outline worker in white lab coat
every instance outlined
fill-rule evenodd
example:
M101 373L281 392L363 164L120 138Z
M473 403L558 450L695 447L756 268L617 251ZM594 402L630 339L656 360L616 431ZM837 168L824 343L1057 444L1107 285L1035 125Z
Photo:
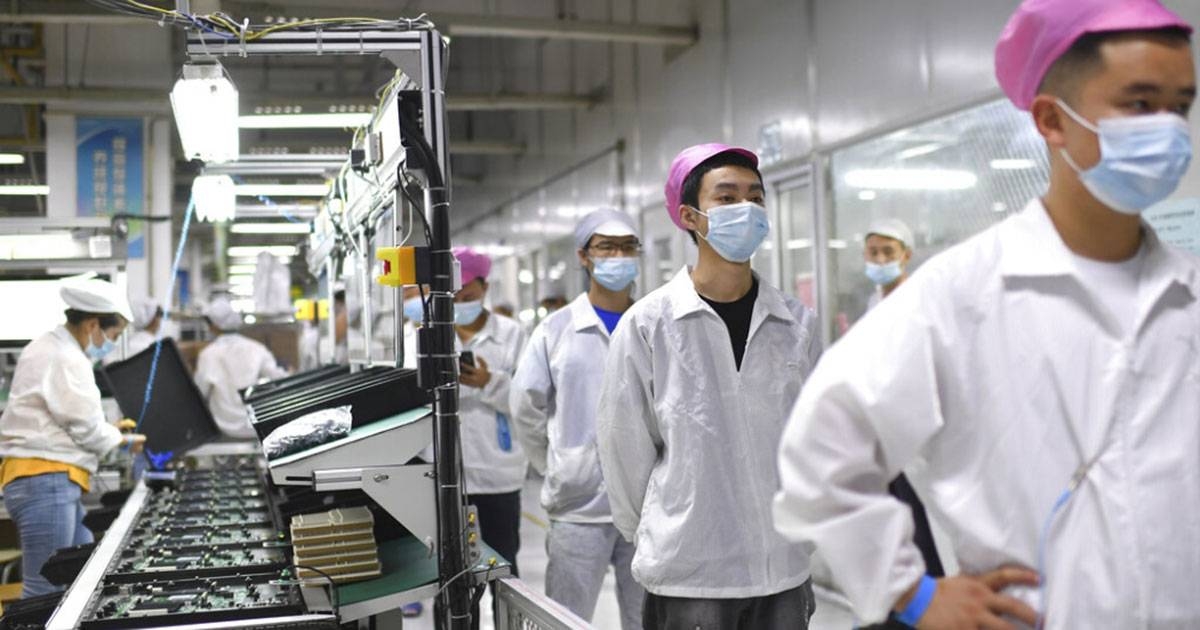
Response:
M123 358L128 358L149 347L154 343L162 322L163 311L159 303L151 297L130 299L129 303L133 318L131 322L133 330L129 332L126 342L126 351L124 357L118 357L116 353L110 353L102 359L102 364L107 365Z
M67 306L66 323L32 341L20 354L6 407L0 419L0 480L6 509L18 529L22 553L22 598L43 595L59 590L40 574L42 566L56 549L92 542L93 535L83 524L84 509L79 497L88 489L101 457L123 444L139 448L146 438L141 435L122 435L120 430L106 421L93 373L93 363L114 350L116 340L133 317L123 292L108 282L92 279L65 282L59 293Z
M195 377L196 383L220 430L228 438L251 439L256 437L240 394L241 390L261 381L280 378L287 375L287 371L280 367L267 347L261 343L237 333L242 324L241 314L234 310L228 299L218 296L204 310L205 319L216 338L203 349L198 356Z
M633 544L623 539L614 525L596 448L596 414L604 359L608 352L610 335L633 302L631 292L639 271L638 259L641 249L637 229L629 214L605 208L587 214L576 223L575 236L578 260L590 277L588 291L542 321L534 331L513 379L511 405L521 442L534 468L545 477L540 499L550 518L545 593L584 619L591 620L608 567L614 568L623 630L639 629L644 592L631 575Z
M615 526L627 540L636 541L633 575L647 590L643 624L648 628L805 629L814 604L809 571L810 546L785 541L772 527L770 504L779 479L772 457L789 411L821 351L815 313L753 275L749 261L769 231L762 183L754 153L716 143L687 148L674 159L666 188L667 208L673 221L697 240L700 254L695 269L683 268L670 282L638 301L625 315L611 340L598 407L598 447Z
M869 299L867 310L871 310L901 285L908 278L913 252L913 235L911 229L901 219L891 218L875 219L870 225L864 240L864 273L871 282L875 290Z
M524 482L528 462L512 429L509 396L512 377L525 342L525 333L515 320L492 314L483 305L487 292L492 260L485 254L469 247L454 247L453 254L460 263L462 287L454 296L455 338L457 350L471 357L460 362L459 395L464 492L468 502L478 510L480 532L484 542L512 564L514 575L517 571L517 554L520 548L521 488ZM479 613L474 610L473 626L478 627Z
M1154 0L1026 0L1011 19L996 50L997 76L1014 105L1029 112L1050 153L1050 189L1018 214L929 261L830 350L806 386L785 433L779 460L783 485L775 504L776 527L790 538L815 543L861 619L876 622L891 612L920 629L1030 627L1042 620L1047 628L1200 628L1200 421L1200 266L1194 257L1161 242L1138 214L1173 193L1192 156L1185 115L1196 94L1188 25ZM886 483L903 469L936 521L947 529L962 575L934 580L913 543L910 512L886 493Z

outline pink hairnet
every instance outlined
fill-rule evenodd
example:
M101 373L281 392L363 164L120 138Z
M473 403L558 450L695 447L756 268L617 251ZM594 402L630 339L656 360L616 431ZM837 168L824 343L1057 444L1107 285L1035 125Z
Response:
M1155 0L1024 0L1010 19L1002 32L995 51L995 70L998 81L1004 92L1019 109L1028 110L1049 68L1082 34L1131 30L1147 30L1176 27L1191 31L1189 24Z
M680 152L674 159L671 165L664 190L666 199L666 208L671 219L680 229L687 229L680 221L679 211L684 181L693 170L704 161L720 153L731 152L739 154L749 159L757 166L758 158L752 151L719 143L707 143L689 147Z
M460 263L463 287L476 279L482 279L486 281L490 273L492 262L490 257L472 248L460 246L452 248L452 253Z

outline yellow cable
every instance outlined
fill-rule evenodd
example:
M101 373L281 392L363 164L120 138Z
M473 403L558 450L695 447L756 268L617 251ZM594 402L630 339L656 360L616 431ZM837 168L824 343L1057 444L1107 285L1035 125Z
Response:
M126 3L143 9L157 12L166 15L178 17L182 17L176 10L170 10L141 3L135 0L126 0Z
M305 20L275 25L256 32L246 34L248 41L256 40L272 32L308 26L327 24L337 24L354 22L385 23L390 21L376 18L358 17L342 17L340 18L329 18Z

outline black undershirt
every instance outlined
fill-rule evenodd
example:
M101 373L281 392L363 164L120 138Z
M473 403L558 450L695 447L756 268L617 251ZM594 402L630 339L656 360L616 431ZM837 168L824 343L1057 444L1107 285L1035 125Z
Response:
M754 305L758 292L758 280L754 277L750 290L741 298L733 302L716 302L701 295L700 297L716 311L727 327L737 368L740 372L740 369L748 338Z

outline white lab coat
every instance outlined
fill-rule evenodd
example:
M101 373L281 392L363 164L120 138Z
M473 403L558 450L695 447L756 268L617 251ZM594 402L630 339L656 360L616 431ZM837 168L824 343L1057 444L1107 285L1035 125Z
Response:
M1200 280L1196 258L1161 244L1147 226L1136 336L1127 336L1084 284L1041 203L1035 200L1021 213L929 261L827 353L806 386L784 436L780 458L782 489L775 501L776 527L792 539L815 542L858 614L864 620L880 620L924 571L907 508L887 494L885 484L903 468L932 516L946 529L962 571L972 575L1013 563L1037 569L1039 536L1054 504L1083 463L1097 457L1081 485L1053 521L1047 549L1046 628L1200 628L1200 390ZM1021 587L1010 593L1041 609L1036 590Z
M510 401L519 437L533 467L545 476L540 502L552 520L583 523L612 523L612 517L596 447L596 414L604 363L609 347L609 333L584 292L566 307L548 316L535 329L514 377Z
M286 376L288 372L278 366L273 355L262 343L235 333L224 333L211 342L198 356L195 378L198 387L222 433L229 437L246 439L256 437L239 391L263 380L270 380Z
M0 457L39 458L71 464L96 473L100 456L119 446L123 438L118 429L106 422L91 363L77 342L65 327L60 325L31 342L22 351L19 357L6 407L0 419Z
M789 411L821 351L815 313L761 281L740 373L736 367L726 324L696 292L686 267L667 284L640 300L625 314L611 341L598 408L598 445L615 524L626 539L637 543L632 574L649 592L665 597L740 598L770 595L799 586L809 578L809 545L790 543L774 531L770 501L779 483L773 457Z
M459 350L469 350L487 363L491 378L483 389L460 385L460 409L462 456L465 473L465 493L470 494L498 494L518 491L523 486L527 463L511 419L509 396L511 380L524 345L525 335L517 322L491 313L484 327L463 345L455 335L455 340ZM498 436L498 414L503 414L509 421L511 449L506 451L501 448Z

